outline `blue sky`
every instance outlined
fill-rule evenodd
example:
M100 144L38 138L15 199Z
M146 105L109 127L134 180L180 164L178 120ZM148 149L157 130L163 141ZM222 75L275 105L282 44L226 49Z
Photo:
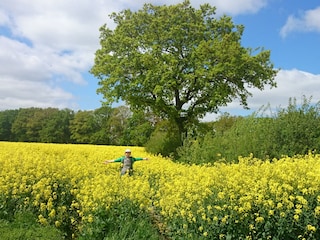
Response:
M68 108L76 110L91 110L101 107L102 96L96 94L98 80L88 73L93 64L95 51L99 48L99 27L105 23L111 28L116 27L109 19L108 14L130 8L134 10L140 9L146 1L121 0L121 1L103 0L1 0L0 5L0 110L24 108L29 107L47 107ZM265 88L263 92L252 89L253 97L248 99L250 111L244 111L237 101L232 102L226 107L221 108L221 112L228 112L232 115L247 115L263 106L270 104L271 108L286 107L290 98L296 98L299 103L303 96L312 97L312 102L318 102L320 98L318 91L320 87L320 2L316 0L303 1L299 0L286 1L282 0L206 0L194 1L190 0L191 4L197 9L200 4L207 3L217 7L217 14L226 14L232 17L234 22L246 26L242 39L243 46L252 48L263 47L271 51L271 59L276 68L281 68L276 78L279 87L273 89ZM148 3L160 5L165 4L175 4L182 1L152 0ZM216 115L210 113L204 120L214 119Z

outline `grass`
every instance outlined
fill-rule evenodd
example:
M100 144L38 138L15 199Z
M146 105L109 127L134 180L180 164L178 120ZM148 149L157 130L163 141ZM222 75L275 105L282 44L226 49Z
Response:
M10 220L0 219L0 239L3 240L55 240L64 239L62 233L55 228L51 226L42 226L36 221L36 217L32 213L26 212L21 213L15 214L12 221Z
M133 214L123 214L123 212L117 212L122 215L115 216L111 213L105 213L105 221L101 222L101 225L97 228L96 222L94 225L94 229L90 230L91 234L84 234L75 239L82 240L93 240L97 239L106 240L161 240L166 239L159 233L155 224L152 220L151 217L144 213L137 214L136 209ZM35 215L29 212L17 212L15 215L10 217L10 219L0 219L0 240L54 240L67 239L64 233L52 226L43 226L38 223Z
M98 239L107 240L161 240L165 239L163 235L159 232L157 225L150 215L151 214L144 211L142 211L129 200L125 200L120 203L113 209L111 211L107 211L103 208L96 211L95 214L98 217L96 221L91 224L93 225L88 225L85 230L79 238L79 240L94 240Z

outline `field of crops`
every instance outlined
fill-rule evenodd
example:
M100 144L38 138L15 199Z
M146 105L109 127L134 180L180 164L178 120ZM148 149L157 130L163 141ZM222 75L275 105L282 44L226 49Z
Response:
M154 221L153 225L168 239L320 239L320 156L312 154L293 158L285 158L263 162L252 157L241 158L239 164L229 164L217 163L211 166L182 165L160 157L148 155L143 148L131 147L134 157L149 157L149 161L136 161L134 176L119 176L119 163L102 164L103 160L116 158L122 155L125 147L105 146L0 142L0 218L5 218L17 211L33 211L38 217L38 221L44 225L52 225L67 233L69 237L87 239L103 235L108 229L108 220L114 212L121 219L125 219L127 214L134 214L131 209L138 209L140 214L148 214Z

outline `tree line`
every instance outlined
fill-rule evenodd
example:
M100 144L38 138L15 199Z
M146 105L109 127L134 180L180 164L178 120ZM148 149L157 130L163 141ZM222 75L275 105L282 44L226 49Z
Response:
M199 122L188 129L188 134L184 137L179 136L179 128L166 119L161 119L149 112L132 112L129 107L123 106L115 108L103 107L90 111L74 111L69 109L43 108L24 108L16 110L8 110L0 111L0 141L11 141L59 143L97 144L131 146L143 146L151 153L171 157L176 161L195 164L212 163L218 161L237 162L238 156L253 156L262 159L280 158L284 155L291 156L298 154L306 154L311 151L316 153L320 148L320 102L311 105L311 98L303 97L302 103L298 104L295 98L289 100L288 108L280 108L274 113L268 112L269 108L265 107L248 116L232 116L226 113L220 116L217 120L209 122ZM181 147L181 137L184 141Z
M121 106L116 108L106 107L102 107L95 110L85 111L76 111L68 109L46 108L24 108L13 110L5 110L0 112L0 141L31 142L56 143L69 143L119 145L134 145L141 146L145 144L154 129L156 120L146 113L142 112L138 112L132 113L128 107Z

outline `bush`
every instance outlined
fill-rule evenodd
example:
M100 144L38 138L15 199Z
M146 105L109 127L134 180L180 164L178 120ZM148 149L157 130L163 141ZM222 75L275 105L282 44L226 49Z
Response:
M287 156L302 155L306 154L310 151L314 151L320 149L320 103L314 104L310 104L311 100L304 99L300 107L297 105L296 100L289 99L289 105L287 109L281 109L275 114L271 116L266 116L265 111L258 111L247 117L238 118L228 125L228 128L221 127L221 120L217 122L214 135L210 132L204 137L198 137L195 139L188 139L178 151L179 161L199 164L220 161L237 162L239 156L247 156L252 155L261 159L267 159L280 158L285 155ZM226 120L222 118L224 124Z
M296 99L290 99L288 108L279 110L275 127L274 140L278 147L277 150L279 156L284 155L293 156L297 154L306 154L310 151L319 150L320 148L320 102L314 105L310 104L311 98L309 100L304 97L303 101L300 107L296 104Z

